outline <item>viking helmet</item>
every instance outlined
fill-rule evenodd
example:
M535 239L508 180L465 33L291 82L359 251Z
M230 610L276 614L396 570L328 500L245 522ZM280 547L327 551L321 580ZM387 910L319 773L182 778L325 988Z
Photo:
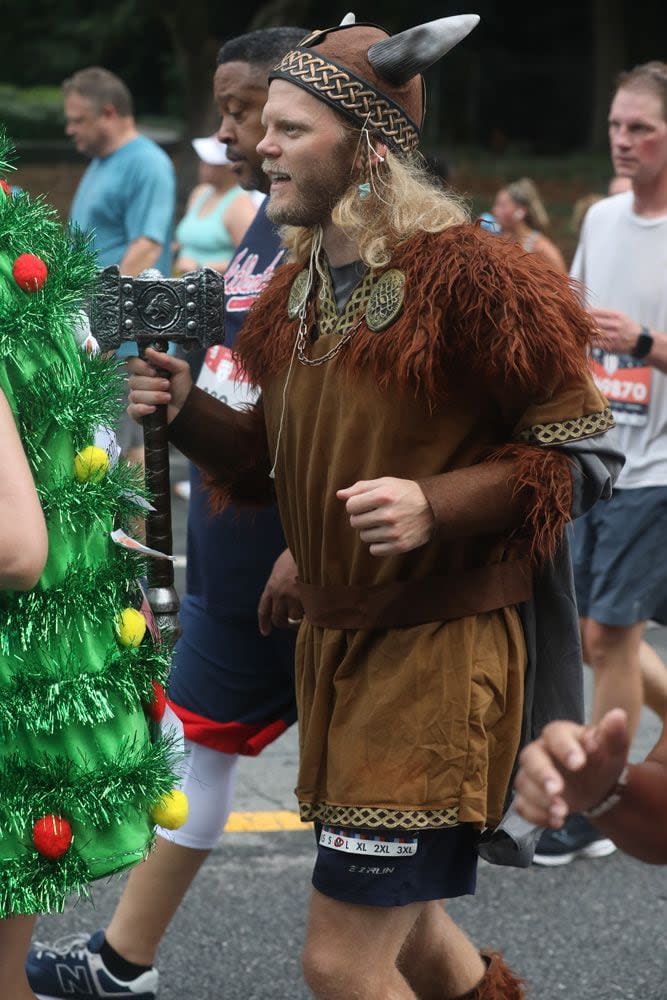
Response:
M271 71L269 79L282 79L297 85L353 121L356 125L378 134L394 152L410 152L417 147L424 114L424 85L422 73L468 35L479 22L478 15L460 15L439 19L407 30L393 36L375 25L354 22L353 15L347 14L340 26L312 32Z

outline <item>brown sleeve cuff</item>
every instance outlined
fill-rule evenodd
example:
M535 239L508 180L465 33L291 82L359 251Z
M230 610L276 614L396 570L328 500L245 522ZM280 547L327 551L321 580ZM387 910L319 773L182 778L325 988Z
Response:
M447 535L462 537L509 532L517 527L525 514L525 502L517 493L512 480L513 464L509 461L485 463L420 480L419 484L433 512L436 522Z
M221 510L230 503L245 505L267 504L274 501L273 481L269 477L270 465L263 411L261 402L247 410L235 410L193 385L182 408L169 426L169 441L203 471L207 487L211 491L213 511Z
M461 537L491 534L513 536L524 542L532 559L538 563L553 555L560 541L565 524L570 518L572 498L572 481L567 456L554 450L511 444L498 449L483 463L418 481L433 511L437 523L446 534Z
M168 428L170 442L190 460L204 471L210 473L215 473L219 455L228 451L234 437L233 428L237 412L197 387L193 386L183 406Z

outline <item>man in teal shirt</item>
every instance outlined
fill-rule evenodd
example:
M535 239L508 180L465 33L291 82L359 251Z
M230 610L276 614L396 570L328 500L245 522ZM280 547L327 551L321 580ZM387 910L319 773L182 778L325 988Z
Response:
M165 275L170 275L172 262L171 243L175 204L175 173L171 160L157 144L137 131L131 94L123 81L105 68L91 67L78 72L63 83L66 131L79 151L92 159L78 186L70 211L70 221L84 231L91 234L100 267L117 264L122 274L136 275L148 267L156 267ZM118 435L121 448L130 460L140 461L142 454L140 435L132 421L123 416ZM131 344L118 354L137 353Z

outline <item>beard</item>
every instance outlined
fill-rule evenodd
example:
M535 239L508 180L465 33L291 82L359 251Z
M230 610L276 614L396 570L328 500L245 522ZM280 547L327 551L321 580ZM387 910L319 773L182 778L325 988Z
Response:
M334 207L353 182L351 174L352 166L349 157L345 156L339 160L337 156L323 168L310 170L301 174L296 173L290 174L291 197L283 200L269 199L266 211L267 217L275 224L310 228L328 222Z

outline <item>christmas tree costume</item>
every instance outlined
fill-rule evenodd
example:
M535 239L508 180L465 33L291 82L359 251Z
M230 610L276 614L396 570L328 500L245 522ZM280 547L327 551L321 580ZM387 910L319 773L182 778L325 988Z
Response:
M0 916L60 910L71 891L84 892L91 881L127 868L144 858L153 836L152 812L164 822L165 797L174 784L172 751L158 733L168 656L153 644L140 611L136 580L142 571L137 556L114 544L109 532L137 509L137 474L123 464L111 465L105 451L92 445L97 426L113 426L121 392L115 362L79 351L72 332L83 296L96 268L82 237L64 232L51 209L23 194L13 198L6 182L0 182L0 385L14 413L47 522L49 545L48 561L36 587L28 593L0 591ZM0 135L0 170L6 167L6 143Z

